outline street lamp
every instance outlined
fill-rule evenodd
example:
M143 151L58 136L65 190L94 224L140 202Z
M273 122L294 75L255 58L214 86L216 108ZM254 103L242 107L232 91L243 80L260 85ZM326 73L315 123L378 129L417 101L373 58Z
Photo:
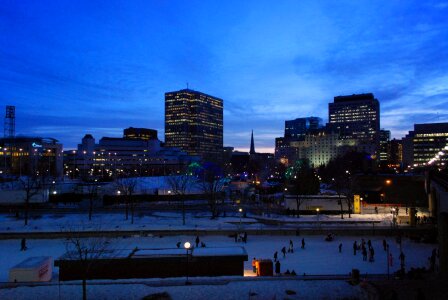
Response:
M22 153L23 149L21 147L19 150L19 176L21 177L22 174L21 169L21 161Z
M318 225L320 228L319 218L319 214L320 208L316 208L316 212Z
M185 284L187 285L191 285L191 281L190 283L188 279L189 277L189 250L191 246L190 241L189 243L188 241L184 243L184 247L186 250L186 280Z
M240 225L239 223L240 230L241 232L242 226L242 215L243 209L242 208L238 208L240 209L238 210L240 214Z

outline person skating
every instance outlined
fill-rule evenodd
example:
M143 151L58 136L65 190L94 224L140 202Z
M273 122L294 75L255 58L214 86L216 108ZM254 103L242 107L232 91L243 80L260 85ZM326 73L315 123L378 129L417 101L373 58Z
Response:
M339 249L339 253L343 252L342 251L342 243L340 243L338 247Z
M289 242L289 251L287 251L293 253L294 251L293 245L293 241L291 239Z
M370 238L367 243L369 249L372 248L372 244Z
M277 260L275 264L275 271L276 275L280 275L280 262Z
M199 236L196 236L195 243L197 248L199 245L200 241Z
M356 255L357 250L358 246L357 245L357 241L354 241L353 246L353 254Z
M278 258L278 252L276 251L273 256L274 257L274 261L276 262Z
M387 251L387 244L385 239L383 239L383 247L384 251Z
M401 252L399 257L402 270L403 268L404 270L405 260L405 256L403 252Z
M363 261L367 261L367 251L365 247L362 249L362 251Z
M305 249L305 241L303 237L301 243L301 248L304 249Z
M21 247L20 251L26 251L27 249L26 243L26 239L24 238L22 238L21 243Z
M286 249L284 246L281 250L282 253L284 258L285 258L286 254Z
M369 262L374 262L374 250L372 246L369 251L370 253Z

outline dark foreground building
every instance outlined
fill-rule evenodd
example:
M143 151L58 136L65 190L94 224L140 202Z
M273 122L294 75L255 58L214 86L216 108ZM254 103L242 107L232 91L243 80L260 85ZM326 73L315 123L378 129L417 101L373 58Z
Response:
M189 276L193 277L198 276L244 276L244 261L248 261L248 256L244 247L223 247L219 248L205 247L203 248L194 248L188 251L184 249L149 249L127 250L114 250L106 252L101 256L87 261L80 261L76 255L72 253L67 253L54 263L59 267L59 280L63 281L70 280L78 280L87 277L87 279L116 279L139 278L160 278Z

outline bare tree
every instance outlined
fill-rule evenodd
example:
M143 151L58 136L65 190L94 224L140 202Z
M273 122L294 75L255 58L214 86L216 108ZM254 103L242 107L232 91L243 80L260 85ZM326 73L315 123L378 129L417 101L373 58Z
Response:
M349 216L351 219L352 201L352 186L350 174L348 170L344 172L339 172L333 179L332 177L332 182L331 186L338 195L341 213L341 219L343 219L343 213L344 215L343 206L343 202L346 203Z
M289 190L295 193L296 197L297 215L300 218L300 206L304 204L308 199L307 195L315 195L320 191L319 182L317 176L314 171L309 165L308 160L299 160L287 171L287 175L289 183Z
M42 184L41 177L35 174L32 175L19 178L19 181L25 193L24 196L24 225L28 225L29 214L30 204L31 199L39 193L42 189Z
M115 183L118 190L119 192L120 190L120 195L124 195L125 205L125 219L128 220L129 218L129 208L130 206L131 214L131 224L134 224L135 200L133 196L137 185L137 178L124 177L122 178L118 178Z
M95 179L94 182L91 182L87 184L87 190L89 202L89 215L88 213L89 221L91 221L92 220L94 204L95 201L98 197L98 186L97 179Z
M95 237L85 238L80 234L84 231L85 227L81 225L78 227L71 227L65 231L66 235L65 244L66 254L61 258L67 260L78 260L81 264L82 288L83 300L87 300L87 281L90 277L91 266L94 264L96 260L102 257L107 253L113 253L109 250L110 244L109 239L105 237ZM101 231L98 227L95 231Z
M184 175L179 175L169 176L168 179L168 183L173 193L174 194L179 196L181 201L182 209L182 218L183 224L184 226L186 222L185 213L185 196L187 192L195 182L195 178L193 176L186 174L182 174Z
M215 219L218 215L218 208L220 201L221 196L222 198L222 191L226 180L222 178L208 178L200 181L200 186L204 194L206 195L209 208L212 215L211 219Z

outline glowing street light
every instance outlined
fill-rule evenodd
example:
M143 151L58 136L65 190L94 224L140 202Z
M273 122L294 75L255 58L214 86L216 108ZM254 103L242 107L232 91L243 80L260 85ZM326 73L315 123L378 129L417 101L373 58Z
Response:
M184 247L186 250L186 280L185 284L188 285L189 285L192 283L188 281L189 275L189 250L191 246L190 241L189 243L188 241L184 243Z

